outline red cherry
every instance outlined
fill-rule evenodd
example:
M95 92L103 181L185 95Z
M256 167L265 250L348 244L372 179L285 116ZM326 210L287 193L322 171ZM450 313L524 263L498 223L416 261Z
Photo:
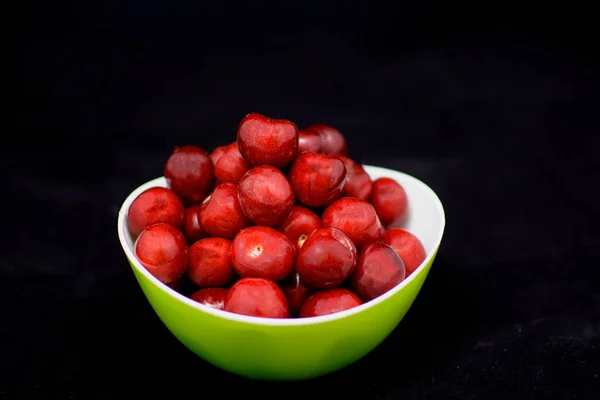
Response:
M188 244L192 244L198 240L203 239L209 235L202 229L200 222L200 214L206 203L202 204L192 205L185 210L184 222L183 227L183 233L188 243Z
M227 150L227 146L218 146L214 148L214 149L208 156L212 162L214 167L217 163L223 154L225 154L225 150Z
M373 189L369 200L375 209L384 227L394 226L402 222L407 213L408 207L408 202L405 190L398 182L390 178L379 178L373 182Z
M154 187L144 191L134 200L129 208L127 216L127 222L128 228L131 234L136 237L145 229L149 226L158 223L166 223L180 229L184 220L184 207L182 202L176 194L168 189L160 187Z
M302 280L308 285L315 288L331 288L340 285L354 270L357 260L357 249L349 238L342 232L334 228L320 228L312 233L306 240L298 253L296 266L296 270Z
M238 184L238 197L241 208L250 221L258 225L271 226L276 226L290 213L294 204L294 194L291 186L284 174L276 168L268 165L264 165L253 168L245 174Z
M189 249L189 262L187 272L190 280L200 287L208 287L225 286L229 284L233 281L235 273L232 266L230 257L231 241L227 239L219 238L205 238L194 243Z
M224 309L225 300L229 291L228 289L224 288L204 288L199 290L192 294L191 299L197 302L216 309L220 310Z
M232 238L242 229L249 225L249 222L242 210L239 203L237 185L230 183L223 183L218 186L203 204L203 209L200 214L200 222L203 230L213 237Z
M356 269L351 278L351 285L354 291L365 301L369 301L385 293L393 288L405 279L405 267L403 261L393 249L385 243L379 242L373 242L363 248L359 257Z
M365 201L356 198L346 197L336 201L324 210L322 217L322 223L324 227L332 227L338 229L346 234L358 248L362 247L368 243L377 239L381 236L382 231L379 219L372 205Z
M384 234L381 240L393 248L404 262L407 277L417 269L423 262L426 258L426 252L420 240L414 235L403 228L389 228Z
M238 183L247 171L250 170L251 166L242 156L238 148L237 142L234 142L224 148L223 154L219 158L215 165L215 171L214 169L215 178L221 183L231 182L232 183Z
M188 261L188 248L184 237L182 233L171 225L159 223L150 226L140 233L135 242L134 247L134 253L144 268L160 281L166 284L172 284L185 273Z
M321 228L321 221L318 215L306 207L298 206L294 206L288 216L283 220L278 229L281 232L293 243L297 250L299 250L308 236L317 229Z
M319 133L321 137L321 150L324 154L331 155L338 154L347 155L347 145L345 137L341 133L340 131L333 127L325 124L315 124L306 128L306 130L311 130Z
M298 154L305 152L321 153L321 135L317 132L310 130L301 130L298 134Z
M261 226L253 226L245 229L238 233L232 242L231 259L235 271L242 277L255 277L268 279L276 282L281 280L291 273L293 269L296 257L296 252L293 245L286 236L272 228Z
M300 312L300 318L304 318L315 317L332 314L347 310L363 304L360 298L355 294L347 289L339 288L335 288L318 292L309 297L305 302Z
M228 146L218 146L214 148L214 150L208 155L211 160L213 164L213 166L217 166L216 165L221 156L225 153Z
M224 310L230 312L238 314L258 317L273 318L285 318L289 317L289 313L287 301L283 291L274 282L267 279L259 278L242 278L235 283L229 290L225 303Z
M165 164L163 173L167 181L169 188L189 204L197 203L203 200L210 189L213 181L214 167L207 153L201 148L194 146L183 146L175 150L170 156Z
M342 197L355 197L361 200L367 201L372 193L373 184L371 178L360 164L349 158L341 155L336 156L343 161L347 172L347 180L343 188L342 193Z
M272 119L257 113L250 113L241 122L238 128L237 135L237 140L240 152L245 159L252 165L270 165L278 168L282 168L288 165L295 157L297 153L298 143L298 130L295 124L288 120L278 119Z
M290 312L297 315L308 296L313 292L300 278L298 273L291 273L280 285L286 297L288 302Z
M346 181L346 171L343 162L337 158L319 154L305 152L299 155L293 163L289 173L289 181L292 187L297 200L310 207L325 207L340 197L343 188Z

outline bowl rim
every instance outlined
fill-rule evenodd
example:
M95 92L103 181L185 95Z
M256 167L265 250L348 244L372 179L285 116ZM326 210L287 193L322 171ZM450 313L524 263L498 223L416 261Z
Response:
M386 176L390 173L402 175L404 180L408 180L413 184L419 186L431 196L441 220L434 249L411 275L395 287L377 298L356 307L329 315L307 318L267 318L241 315L216 309L197 302L181 294L160 281L144 268L126 242L126 236L128 232L126 224L126 216L129 208L134 199L144 191L152 187L161 186L166 187L166 181L164 177L155 178L141 185L131 192L124 201L118 213L117 226L119 241L127 257L136 270L143 275L158 288L173 298L197 310L224 319L254 325L277 326L305 326L330 322L346 318L352 315L360 313L385 301L403 289L426 269L425 267L437 253L444 233L446 221L443 205L438 196L429 186L422 181L406 173L392 169L364 164L363 166L367 172L377 173Z

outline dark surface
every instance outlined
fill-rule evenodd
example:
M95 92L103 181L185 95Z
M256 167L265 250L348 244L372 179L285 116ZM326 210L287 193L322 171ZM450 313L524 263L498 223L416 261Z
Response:
M16 130L5 128L0 165L4 179L0 250L0 399L75 399L147 398L157 393L167 398L203 398L213 388L226 395L274 397L335 395L373 399L418 398L596 398L600 392L600 292L597 169L600 76L595 55L583 42L593 32L585 9L554 11L553 18L480 20L427 3L393 12L388 4L321 1L254 7L220 3L210 6L175 2L161 8L154 3L114 1L97 5L28 4L12 37L17 49L16 81L20 95L13 100ZM250 111L292 119L301 126L322 121L339 127L348 137L351 155L360 161L405 171L425 181L439 194L447 211L447 230L438 258L418 299L400 326L382 345L358 363L330 376L303 383L269 384L241 379L216 370L179 344L156 317L136 283L116 237L116 215L123 200L135 187L161 174L163 164L174 145L196 144L208 149L233 140L238 122Z

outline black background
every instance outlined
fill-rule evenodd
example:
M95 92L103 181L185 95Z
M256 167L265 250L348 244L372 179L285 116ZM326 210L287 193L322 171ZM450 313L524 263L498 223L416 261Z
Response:
M18 2L19 11L4 14L10 22L10 49L5 50L5 63L17 67L4 75L15 94L9 98L9 125L4 125L0 162L7 188L2 191L0 258L0 399L81 399L141 398L157 394L167 398L262 396L284 398L290 396L388 399L403 398L596 398L600 390L600 242L598 232L597 161L600 84L593 5L483 2L479 5L366 1L173 2L112 0L101 2ZM447 230L435 265L413 308L392 335L370 355L343 371L309 382L268 384L234 377L207 365L177 342L155 316L135 281L117 239L116 218L121 203L134 188L159 174L174 145L195 144L208 149L234 140L236 125L251 111L293 120L300 126L320 122L336 125L347 136L352 157L362 162L402 170L428 183L441 197L447 212Z

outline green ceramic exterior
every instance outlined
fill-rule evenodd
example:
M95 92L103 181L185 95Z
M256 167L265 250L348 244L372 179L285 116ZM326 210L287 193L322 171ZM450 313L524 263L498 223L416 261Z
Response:
M444 212L441 203L433 191L420 181L400 172L376 167L364 166L373 179L382 176L389 176L396 179L405 186L409 200L413 202L420 225L423 218L430 220L424 225L416 226L417 220L407 222L421 235L427 238L428 257L425 263L398 287L375 300L355 309L336 315L309 319L275 320L247 317L214 310L187 299L159 282L146 271L135 259L133 252L133 240L127 232L125 218L128 207L141 191L153 186L165 186L163 177L149 182L130 193L120 212L118 226L121 243L141 289L158 316L178 340L200 357L213 365L229 372L254 379L271 380L302 380L324 375L348 366L366 355L383 341L396 327L408 311L425 281L438 250L445 226Z
M403 289L385 301L363 311L340 319L310 325L282 326L260 325L230 320L202 312L174 298L147 278L132 265L136 277L145 295L158 316L172 333L187 347L203 359L224 370L250 378L269 380L298 380L316 377L338 370L357 361L379 345L395 328L409 309L423 284L433 261L433 256L422 272Z

